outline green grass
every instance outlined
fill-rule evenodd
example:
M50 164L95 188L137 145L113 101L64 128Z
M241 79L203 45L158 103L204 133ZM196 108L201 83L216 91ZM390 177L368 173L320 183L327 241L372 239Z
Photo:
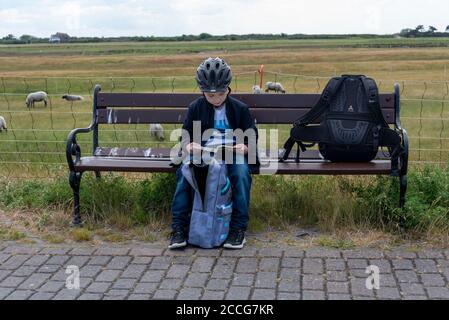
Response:
M29 224L44 232L51 226L63 227L69 220L72 197L67 180L67 166L65 158L65 142L70 129L88 126L92 117L92 93L95 83L101 83L103 92L198 92L193 76L198 62L209 56L223 56L231 65L234 73L233 92L250 92L252 85L260 82L256 72L260 64L265 64L265 81L280 81L289 93L320 93L330 75L348 73L366 74L376 78L381 92L392 92L394 82L398 81L402 88L401 119L410 136L411 173L406 211L408 231L419 234L447 232L447 196L436 191L447 191L447 169L436 168L421 170L421 162L438 162L446 168L449 158L449 96L447 68L449 64L448 38L397 39L371 39L351 38L334 40L307 40L121 43L0 46L0 114L7 119L9 130L0 134L0 181L7 181L0 185L0 206L9 209L37 209L36 218ZM272 226L281 228L292 224L317 225L323 230L364 227L395 231L398 214L396 207L397 187L390 179L383 177L358 178L338 177L258 177L254 178L251 200L251 230L256 231ZM136 234L142 239L156 239L168 224L172 193L174 189L174 175L105 174L99 183L88 173L82 181L81 209L89 228L94 229L109 224L121 230L137 228ZM160 143L149 136L148 125L101 125L100 146L170 147L174 144L168 140ZM27 109L24 102L27 92L44 89L50 96L50 104L45 110L41 104L31 111ZM279 128L279 146L283 144L289 133L289 125L258 125L259 129ZM91 153L92 134L81 134L78 139L84 156ZM83 95L86 99L78 104L61 100L61 95L68 92ZM165 125L167 132L180 126ZM66 212L66 220L59 215L61 210ZM103 237L120 240L106 233ZM92 238L81 233L80 239Z
M409 183L406 206L402 213L398 208L398 196L399 190L397 179L383 176L365 178L351 177L310 176L302 177L274 176L254 176L250 206L250 230L255 232L278 228L287 228L291 226L317 226L323 231L344 230L380 230L386 232L397 233L400 214L404 214L406 218L406 229L410 235L422 236L428 234L449 235L449 169L428 166L421 170L412 170L409 175ZM169 227L171 207L175 185L174 174L153 174L150 178L143 180L128 180L113 174L103 176L100 182L88 173L83 180L81 186L81 215L87 222L85 228L71 235L76 239L91 239L92 233L103 225L109 225L124 231L150 226L150 230L139 232L143 236L151 236L152 232L160 232ZM72 203L72 196L70 188L65 178L50 182L40 182L24 181L0 186L0 206L8 211L33 209L37 210L38 219L33 219L33 223L43 229L56 225L63 225L69 219ZM65 211L67 216L62 224L60 215L51 215L61 210ZM100 232L100 236L116 239L115 235Z

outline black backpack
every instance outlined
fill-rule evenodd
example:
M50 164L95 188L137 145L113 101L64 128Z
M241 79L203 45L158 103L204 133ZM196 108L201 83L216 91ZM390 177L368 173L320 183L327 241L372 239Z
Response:
M374 80L362 75L345 75L330 79L317 103L308 113L295 121L290 133L290 137L284 145L285 153L280 157L280 161L285 161L295 143L298 143L298 153L295 161L299 162L299 150L305 151L307 147L311 147L318 142L320 153L324 158L333 162L369 162L375 158L379 147L388 147L392 161L392 172L397 174L398 158L402 151L400 135L389 127L384 118L380 107L378 89ZM320 124L312 124L316 119L320 119Z

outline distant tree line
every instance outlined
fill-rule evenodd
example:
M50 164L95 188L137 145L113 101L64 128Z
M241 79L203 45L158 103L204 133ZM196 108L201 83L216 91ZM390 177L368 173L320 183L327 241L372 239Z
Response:
M403 29L399 34L399 36L408 38L425 37L448 37L449 35L449 24L446 28L444 32L437 32L438 30L436 27L432 26L428 26L427 31L424 26L425 25L418 25L417 27L413 29L409 28Z
M129 42L174 41L226 41L249 40L274 40L289 39L293 40L300 39L344 39L349 37L364 38L390 38L394 36L399 36L408 38L417 37L449 37L449 24L446 28L444 32L437 32L437 28L433 26L429 26L427 30L422 24L413 29L407 28L396 34L390 35L362 34L345 34L339 35L319 34L315 35L301 34L288 34L284 33L276 34L247 34L239 35L235 34L221 35L212 35L208 33L202 33L198 35L186 35L167 37L145 36L109 37L72 37L65 33L57 33L48 38L41 38L25 34L19 37L9 34L0 39L0 44L19 44L42 43L47 43L55 36L59 37L62 43L73 43L118 42Z

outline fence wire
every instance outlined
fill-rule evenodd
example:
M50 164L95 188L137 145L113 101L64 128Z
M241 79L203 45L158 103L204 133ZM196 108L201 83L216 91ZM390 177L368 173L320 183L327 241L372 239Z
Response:
M65 144L68 133L74 128L88 126L92 117L92 99L93 89L96 83L101 84L103 92L199 92L194 78L190 76L179 76L175 77L108 77L100 78L72 77L68 78L60 77L34 78L0 77L0 116L5 118L9 130L0 132L0 177L13 180L34 178L47 179L66 175ZM381 92L392 93L394 83L401 84L401 116L402 126L408 131L410 138L410 161L412 165L435 164L447 168L449 157L449 81L376 79ZM99 134L99 145L106 147L171 147L174 143L169 140L171 131L180 125L164 125L165 141L160 141L150 133L149 125L137 124L111 125L100 125ZM321 93L330 77L293 74L265 71L263 83L268 81L281 82L287 93ZM251 93L253 85L260 85L260 75L257 71L236 74L231 86L234 93ZM28 94L36 91L45 91L48 95L47 107L43 102L36 102L34 108L28 108L24 102ZM270 129L275 128L279 130L279 145L281 146L289 134L289 125L258 125L259 129ZM84 156L92 153L92 134L80 134L78 139ZM83 95L83 101L67 101L61 98L65 94Z

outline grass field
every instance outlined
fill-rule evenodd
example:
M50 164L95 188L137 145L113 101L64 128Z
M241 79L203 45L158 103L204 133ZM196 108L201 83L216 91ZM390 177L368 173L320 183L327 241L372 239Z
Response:
M0 160L3 164L0 175L8 172L10 176L37 175L35 170L42 170L41 163L63 164L62 168L51 172L65 172L64 159L64 142L69 131L74 127L87 126L91 118L91 95L94 84L100 83L105 92L191 92L197 90L193 77L195 69L201 60L209 56L222 56L231 64L234 73L233 92L250 92L252 85L259 82L256 70L263 63L266 71L264 81L281 81L288 91L301 93L320 92L330 76L346 73L366 74L375 78L382 92L391 92L395 81L402 85L402 114L403 124L411 137L411 160L447 163L449 151L449 108L446 101L449 95L447 68L449 64L449 39L363 39L353 38L342 40L287 40L263 41L185 42L114 43L48 45L44 44L0 46L0 114L6 118L9 125L9 132L0 134ZM146 146L154 144L148 133L147 126L121 125L104 128L100 137L101 144ZM51 101L46 110L40 105L30 112L24 102L27 92L43 90L49 93ZM70 103L61 99L61 95L67 92L84 95L87 99L80 103ZM84 135L79 139L83 142L83 151L90 152L90 135ZM288 133L288 126L279 126L281 144ZM31 163L36 165L19 166L12 162Z
M256 71L262 63L265 67L265 81L280 81L289 93L320 93L330 76L348 73L365 74L375 78L382 92L393 92L393 83L398 82L402 89L401 119L411 138L411 167L424 163L437 163L445 169L449 156L449 39L367 39L353 38L341 40L310 40L120 43L0 46L0 115L7 119L9 130L0 134L0 181L8 180L12 183L0 185L0 203L13 210L26 208L25 213L18 214L17 220L39 229L44 226L60 230L60 235L48 234L50 238L64 239L71 206L71 195L66 176L65 143L68 132L73 128L87 126L92 118L91 94L96 83L101 84L104 92L198 92L194 80L195 69L202 60L210 56L221 56L231 64L234 75L233 92L250 92L252 85L260 82ZM270 226L286 228L296 223L317 225L323 230L336 230L341 233L348 227L358 230L384 229L382 217L395 215L393 196L385 186L385 180L348 178L318 177L297 178L293 177L256 177L251 200L251 230L262 230ZM160 191L172 186L173 180L143 175L126 175L135 178L125 182L109 176L99 187L89 178L82 186L83 211L89 215L89 228L97 231L112 225L119 228L120 232L103 236L123 238L122 231L131 229L139 233L144 240L160 237L160 231L167 226L167 216L162 219L154 212L167 211L171 195ZM408 212L412 228L420 234L436 232L446 240L449 233L446 187L449 172L412 173ZM100 146L153 146L157 144L149 135L147 125L113 125L100 128ZM25 107L25 98L28 92L42 90L49 92L50 100L46 109L40 103L31 111ZM91 153L91 134L79 135L83 154ZM82 94L85 98L84 102L72 103L60 99L64 93ZM277 126L280 131L279 144L284 143L290 126ZM33 179L54 177L47 183L41 184ZM327 195L327 202L319 201L323 192ZM16 178L28 180L21 184L16 183ZM159 144L166 146L173 143L166 141ZM165 125L168 131L175 126ZM161 197L153 200L154 193ZM154 201L159 207L151 207Z

